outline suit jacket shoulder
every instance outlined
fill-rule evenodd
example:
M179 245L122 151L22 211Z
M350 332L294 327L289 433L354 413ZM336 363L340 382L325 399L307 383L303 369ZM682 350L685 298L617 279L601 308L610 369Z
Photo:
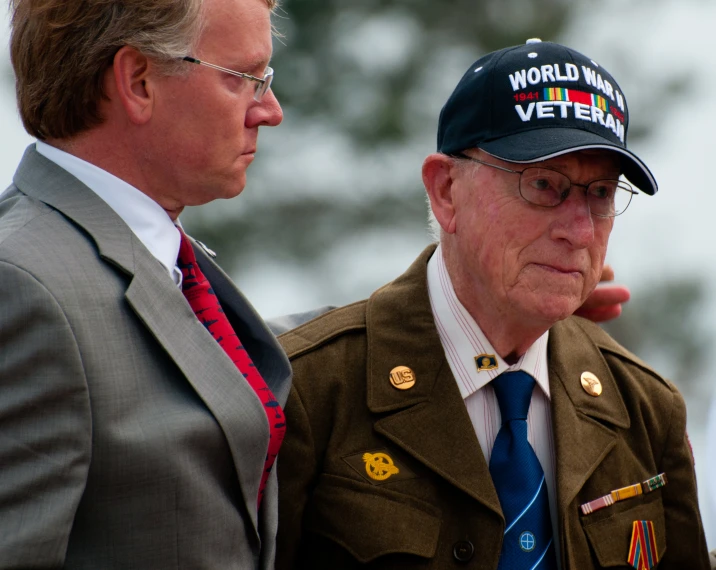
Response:
M592 411L599 409L598 416L620 427L629 428L638 407L642 419L647 410L661 417L652 434L655 440L664 427L664 414L672 415L676 405L676 412L685 414L685 407L682 396L674 385L642 360L620 344L598 325L581 317L571 317L554 325L550 330L548 357L552 387L560 380L569 394L572 402L579 406L581 402ZM601 381L602 393L597 397L587 395L581 384L581 374L589 371Z
M352 304L331 310L279 336L280 341L290 360L312 351L344 334L351 332L365 330L366 326L366 320L365 313L367 301L363 300Z

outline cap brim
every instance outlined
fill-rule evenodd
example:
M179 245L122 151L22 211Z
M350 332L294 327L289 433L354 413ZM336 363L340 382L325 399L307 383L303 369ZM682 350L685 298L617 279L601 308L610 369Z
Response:
M492 141L482 142L476 146L497 158L510 162L523 163L545 160L568 153L582 150L601 149L612 151L622 155L623 174L631 183L646 194L653 195L658 191L658 186L653 175L646 165L633 153L591 132L572 128L551 127L526 131L497 139Z

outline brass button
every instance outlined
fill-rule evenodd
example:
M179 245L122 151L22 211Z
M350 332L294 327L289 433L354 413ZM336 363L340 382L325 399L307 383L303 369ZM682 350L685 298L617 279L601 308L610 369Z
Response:
M403 366L397 366L391 370L389 378L391 383L396 389L405 390L412 388L417 380L414 373L409 367Z
M601 395L602 391L602 385L599 379L592 372L586 371L581 374L581 383L584 390L593 397L597 397Z

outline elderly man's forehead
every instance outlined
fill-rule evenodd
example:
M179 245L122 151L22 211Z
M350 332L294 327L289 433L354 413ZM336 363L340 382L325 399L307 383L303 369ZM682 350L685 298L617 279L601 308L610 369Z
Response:
M564 154L567 155L575 155L578 157L584 156L587 157L594 157L614 160L616 162L621 162L621 154L615 151L607 149L584 149Z
M620 173L622 169L622 160L621 155L617 152L604 149L585 149L564 154L541 162L547 165L554 165L577 162L601 167L606 169L613 170Z

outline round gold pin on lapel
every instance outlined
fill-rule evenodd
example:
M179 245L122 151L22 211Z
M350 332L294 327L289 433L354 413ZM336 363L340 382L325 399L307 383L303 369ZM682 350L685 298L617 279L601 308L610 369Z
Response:
M416 379L414 372L409 367L403 366L397 366L391 370L389 378L393 387L400 390L406 390L411 388L415 385Z
M596 397L600 396L602 392L602 385L600 381L597 376L587 370L581 374L581 378L580 378L583 389L591 396Z

